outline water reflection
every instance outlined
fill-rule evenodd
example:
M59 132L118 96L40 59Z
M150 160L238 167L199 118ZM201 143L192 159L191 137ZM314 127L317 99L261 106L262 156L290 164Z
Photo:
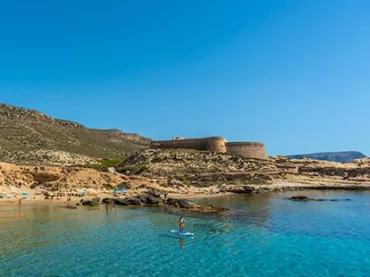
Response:
M182 250L185 246L185 239L183 237L179 236L180 247Z

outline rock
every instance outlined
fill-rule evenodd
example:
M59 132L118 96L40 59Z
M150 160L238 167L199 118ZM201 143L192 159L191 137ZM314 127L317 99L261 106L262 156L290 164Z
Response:
M306 196L292 196L294 197L286 198L289 200L305 202L308 201L329 201L333 202L340 201L340 199L326 199L318 198L320 199L310 198ZM349 201L352 199L343 199L343 201Z
M135 198L126 198L124 201L130 205L141 205L141 201L139 199Z
M179 199L169 198L167 200L167 205L173 206L178 208L187 209L193 208L195 205L194 203L188 200L183 199Z
M160 200L160 198L157 198L150 195L148 195L140 197L140 201L145 204L149 204L154 205L159 204Z
M193 213L212 214L217 214L221 212L229 210L229 209L222 207L216 207L212 205L210 206L197 206L187 210L185 211Z
M119 205L128 205L130 204L126 202L125 199L121 198L104 198L102 201L102 203L113 203Z
M298 195L300 196L295 196L288 198L289 200L298 201L307 201L311 200L306 196L304 196Z
M98 198L93 198L92 201L100 203L100 197Z
M80 203L83 205L90 206L95 206L99 205L99 202L98 202L91 200L84 200Z
M183 209L183 211L192 213L213 214L222 212L228 210L227 208L220 207L216 207L212 205L210 206L201 206L194 203L188 200L183 199L179 199L169 198L167 201L167 205L174 206L174 207Z

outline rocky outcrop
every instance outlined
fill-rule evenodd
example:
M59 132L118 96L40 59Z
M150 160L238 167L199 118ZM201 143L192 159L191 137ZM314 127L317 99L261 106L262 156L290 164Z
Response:
M169 198L166 203L170 206L181 209L182 211L191 213L212 214L216 214L229 210L226 208L220 207L216 207L212 205L210 206L202 206L195 203L191 201L183 199L179 199Z
M180 199L170 198L163 202L160 198L156 198L146 194L143 195L139 195L135 197L121 198L106 198L102 200L102 203L114 203L117 205L127 206L131 205L135 206L136 205L157 205L159 204L174 208L175 209L179 209L184 212L194 213L213 214L222 212L228 210L222 207L208 206L202 206L195 203L191 201L184 199Z
M160 198L156 198L152 196L144 194L145 195L140 195L135 197L117 198L119 197L111 198L106 198L102 200L102 203L107 203L112 202L118 205L128 206L129 205L139 205L143 204L152 205L157 205L161 202L162 202Z
M160 198L154 197L150 195L144 195L140 197L140 199L141 203L146 204L154 205L158 205L158 204L163 201Z
M82 205L87 206L98 206L100 203L96 201L92 200L82 200L81 203Z
M196 204L188 200L180 199L169 198L166 203L168 204L166 205L172 206L177 208L186 209L190 209L195 207L196 205Z
M13 187L25 189L33 189L38 190L41 188L51 191L60 191L64 192L85 189L99 191L103 191L107 190L111 192L119 185L124 184L127 186L138 186L148 182L150 184L146 178L135 176L128 176L106 172L101 172L91 168L69 167L47 167L21 166L5 163L0 163L0 191L6 191L8 187Z
M320 198L318 199L314 198L310 198L306 196L301 195L295 196L286 199L299 202L316 201L336 201L334 202L339 201L351 201L351 199L324 199Z

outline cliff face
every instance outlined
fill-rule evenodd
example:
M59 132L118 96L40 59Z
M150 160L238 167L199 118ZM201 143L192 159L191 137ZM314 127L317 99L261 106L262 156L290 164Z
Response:
M78 191L82 189L90 189L98 192L101 191L105 191L110 192L119 185L125 185L129 184L132 187L136 187L146 183L150 183L147 178L135 176L128 176L107 172L100 172L94 169L75 167L47 167L21 166L0 162L0 192L23 191L30 191L33 189L39 190L41 189L53 192Z
M123 159L126 154L130 154L148 148L150 140L139 135L123 133L119 130L106 130L90 129L78 123L56 119L37 111L25 109L3 104L0 104L0 160L8 162L23 163L30 160L40 164L48 162L48 158L42 159L42 155L33 154L40 151L49 151L49 156L54 151L68 153L72 155L80 155L80 159L87 157L100 158ZM60 153L56 153L55 160Z

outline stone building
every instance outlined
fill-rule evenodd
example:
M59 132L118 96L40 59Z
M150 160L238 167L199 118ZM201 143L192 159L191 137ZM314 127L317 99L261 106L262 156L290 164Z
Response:
M195 139L184 139L181 137L176 137L171 140L159 141L152 141L150 147L150 148L155 149L191 149L203 151L208 151L218 153L228 153L240 156L244 158L267 159L268 157L265 148L264 144L259 142L227 142L226 138L220 137L194 138Z

